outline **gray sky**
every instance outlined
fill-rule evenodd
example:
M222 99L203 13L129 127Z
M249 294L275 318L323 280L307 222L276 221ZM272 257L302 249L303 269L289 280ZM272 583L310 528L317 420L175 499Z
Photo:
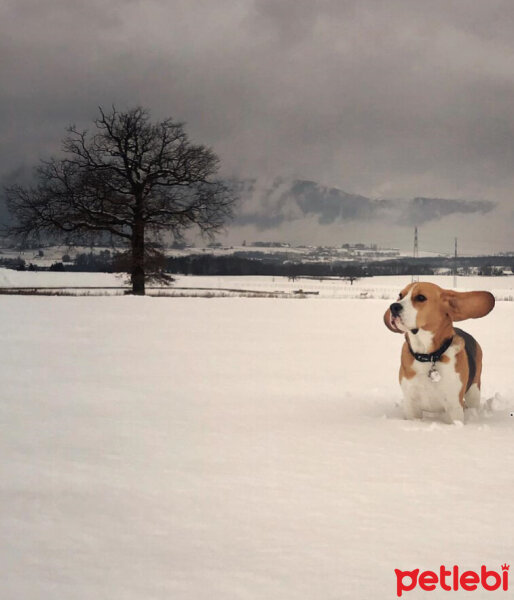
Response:
M473 201L475 209L443 211L420 225L420 245L428 250L451 251L456 234L463 252L513 250L514 132L514 4L511 0L475 2L467 0L109 0L3 0L0 7L0 113L1 149L0 178L8 182L43 156L57 151L67 123L86 125L96 116L97 105L148 106L156 118L170 116L187 123L187 130L194 141L211 144L222 160L223 175L256 179L255 193L242 205L242 217L228 229L227 241L274 239L330 244L361 240L405 248L411 246L412 218L381 218L377 211L350 218L326 219L315 211L298 210L306 201L295 200L281 217L262 227L262 211L277 210L269 191L277 181L311 180L324 189L334 188L371 199L411 200L416 197ZM495 203L485 211L483 202Z

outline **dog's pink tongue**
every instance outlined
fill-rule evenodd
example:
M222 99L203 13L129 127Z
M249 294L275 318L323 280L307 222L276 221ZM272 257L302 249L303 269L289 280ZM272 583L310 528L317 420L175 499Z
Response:
M391 326L397 331L401 332L401 329L398 327L397 322L398 318L396 317L391 316L390 319Z

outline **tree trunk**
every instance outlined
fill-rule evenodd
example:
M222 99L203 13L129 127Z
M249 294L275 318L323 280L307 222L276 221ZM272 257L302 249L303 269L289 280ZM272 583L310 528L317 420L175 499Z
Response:
M135 295L145 295L145 271L144 258L145 254L144 221L140 216L136 214L132 237L132 270L131 274L132 292Z

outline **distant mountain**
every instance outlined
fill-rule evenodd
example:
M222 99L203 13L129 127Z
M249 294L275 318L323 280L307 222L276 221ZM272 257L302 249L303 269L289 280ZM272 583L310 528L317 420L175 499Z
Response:
M438 220L445 216L459 213L463 214L478 213L484 214L494 209L495 205L493 202L482 200L464 200L418 197L407 202L408 206L400 222L410 225L417 224L421 224L428 221Z
M421 225L427 222L438 220L445 216L457 214L486 213L494 209L495 203L483 200L446 199L440 198L417 197L411 200L385 199L371 199L361 195L348 193L337 188L330 188L313 181L276 179L269 187L263 187L255 180L248 180L239 183L239 192L242 198L242 209L235 222L241 225L253 225L262 230L275 228L284 223L298 220L307 217L316 216L320 225L329 225L337 221L355 221L370 220L408 226Z

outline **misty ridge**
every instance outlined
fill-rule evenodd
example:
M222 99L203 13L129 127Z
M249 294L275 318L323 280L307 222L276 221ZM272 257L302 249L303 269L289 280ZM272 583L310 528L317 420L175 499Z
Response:
M315 217L320 225L331 225L338 222L375 222L410 227L436 221L450 215L485 214L495 210L497 203L487 200L474 200L419 197L407 200L403 199L373 199L362 195L349 193L338 188L325 186L317 182L309 180L276 177L271 184L263 184L258 178L242 180L232 179L228 183L240 199L234 218L228 225L242 226L251 225L262 231L278 228L282 225L307 218ZM0 189L17 182L29 185L32 181L32 170L25 165L12 170L0 178ZM11 220L2 194L0 194L0 222L6 223Z
M409 200L393 199L372 199L361 195L348 193L340 189L323 186L315 181L303 180L287 180L278 177L268 187L262 187L257 180L247 180L236 184L241 200L240 208L233 222L239 225L251 225L263 230L276 228L286 223L314 216L320 225L330 225L338 221L368 221L381 222L404 226L420 225L432 221L437 221L446 216L462 214L485 214L496 208L496 203L485 200L473 200L418 197Z

